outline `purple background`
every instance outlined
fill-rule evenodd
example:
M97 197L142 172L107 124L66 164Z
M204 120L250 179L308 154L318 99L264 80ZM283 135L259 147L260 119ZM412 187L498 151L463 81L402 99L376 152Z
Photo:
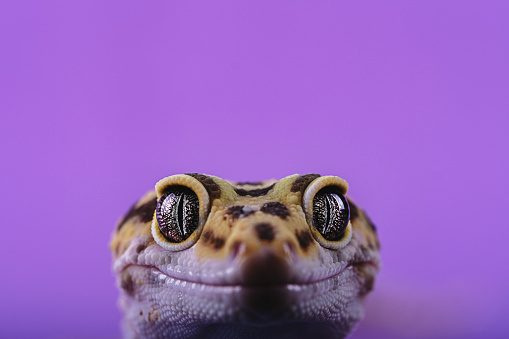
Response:
M162 177L188 171L203 172L234 180L257 180L310 172L340 175L350 183L350 195L369 212L379 229L384 264L374 292L367 300L367 315L352 338L495 338L509 335L508 238L507 216L509 123L509 1L398 1L329 2L289 1L217 2L131 1L5 1L0 4L0 137L1 143L0 338L120 337L118 311L108 243L115 223L128 207Z

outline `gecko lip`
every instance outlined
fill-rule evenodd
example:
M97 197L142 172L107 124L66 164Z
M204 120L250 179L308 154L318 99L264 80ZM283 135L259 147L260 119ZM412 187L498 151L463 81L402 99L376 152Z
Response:
M293 290L297 290L301 287L305 287L317 285L334 279L346 272L357 268L369 266L378 271L378 266L375 262L369 261L357 262L348 264L343 268L331 274L318 279L307 281L298 281L268 280L264 279L229 283L213 283L195 280L185 279L187 278L173 276L157 267L152 265L127 264L121 271L122 272L130 271L128 269L139 269L150 270L152 275L156 276L160 281L164 281L166 284L189 285L193 285L193 288L212 288L216 287L218 288L249 289L286 288Z
M201 279L194 280L179 274L175 275L168 272L164 269L153 265L144 265L131 263L127 264L118 271L121 273L129 270L129 268L134 267L145 269L151 269L154 275L160 275L159 280L170 279L171 281L198 286L245 288L255 289L258 288L277 287L276 288L288 286L291 288L301 286L312 286L332 279L351 269L363 269L368 268L378 271L379 267L378 263L372 260L358 261L353 261L342 267L318 278L306 280L292 279L290 275L294 276L284 262L276 261L266 266L256 260L254 260L243 265L241 278L232 279L232 283L224 282L216 282L204 281ZM271 274L281 268L281 273Z

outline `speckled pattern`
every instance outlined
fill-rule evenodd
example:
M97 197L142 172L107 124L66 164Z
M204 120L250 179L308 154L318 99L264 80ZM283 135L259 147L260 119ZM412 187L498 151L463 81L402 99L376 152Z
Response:
M344 180L333 176L305 175L292 175L277 181L232 183L213 176L193 173L168 177L158 183L155 190L142 197L120 221L110 245L114 260L113 266L120 292L119 304L124 316L123 324L124 336L130 338L343 338L353 329L362 316L362 299L372 289L379 266L379 244L374 226L364 212L349 198L351 217L343 238L334 242L327 241L313 228L311 207L314 194L323 187L334 185L346 192L349 186ZM171 185L187 186L196 193L200 201L200 224L188 239L179 244L171 244L161 236L155 214L156 202L164 189ZM152 218L147 217L147 208L152 209Z

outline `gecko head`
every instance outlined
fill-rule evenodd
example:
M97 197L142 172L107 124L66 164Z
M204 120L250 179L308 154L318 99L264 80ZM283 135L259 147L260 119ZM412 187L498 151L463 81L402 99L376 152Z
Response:
M237 183L202 174L191 173L164 178L157 183L155 191L135 206L135 211L148 202L153 206L151 221L143 222L132 217L127 221L131 230L122 238L118 231L112 243L112 248L122 247L123 252L115 252L116 260L113 268L118 273L121 290L121 303L127 322L141 334L154 327L164 328L167 334L175 335L184 331L195 334L212 329L226 333L240 333L273 334L279 331L292 332L298 337L307 333L300 325L325 337L338 334L346 335L362 316L362 299L371 290L379 266L378 243L375 228L362 210L346 196L348 185L343 179L334 176L294 175L276 181ZM157 324L148 320L148 314L156 314L158 319Z

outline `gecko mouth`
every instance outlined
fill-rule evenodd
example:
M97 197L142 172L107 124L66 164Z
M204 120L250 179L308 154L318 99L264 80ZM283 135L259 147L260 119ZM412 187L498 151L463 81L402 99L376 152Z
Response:
M146 266L147 265L130 264L122 269L121 277L135 275L139 275L142 270L146 274L149 272L152 283L181 290L200 291L210 291L217 290L216 293L230 293L245 290L253 291L275 289L285 289L293 292L297 292L308 289L319 289L325 292L328 290L334 289L341 280L358 276L360 271L363 276L370 275L374 276L378 270L378 265L371 261L351 263L345 267L331 274L315 280L308 281L284 280L282 275L268 275L254 274L255 271L249 273L248 278L243 281L235 281L231 283L218 282L218 283L198 281L191 280L186 278L173 276L152 265ZM124 283L122 280L132 280L132 278L121 279L121 286L125 285L130 286L133 282Z
M350 262L345 266L315 279L308 279L304 280L297 278L295 272L290 272L288 265L275 258L269 256L263 260L256 260L247 261L242 265L241 274L237 275L231 282L216 282L190 279L187 277L172 274L154 265L128 264L121 269L121 275L132 270L140 270L151 271L151 278L168 285L189 286L194 289L213 288L236 289L243 289L288 288L292 290L297 290L301 287L319 285L343 275L346 272L351 271L376 274L379 268L377 263L371 260Z
M213 304L217 307L223 307L242 319L245 323L265 325L294 317L289 313L294 307L301 308L308 303L326 303L333 298L345 298L344 294L335 292L341 290L356 296L366 294L362 291L370 290L372 286L364 287L371 284L377 269L376 263L365 262L350 264L334 273L321 279L304 282L284 280L282 275L272 278L256 278L248 277L241 281L229 283L213 283L188 280L171 276L155 266L147 266L131 264L124 268L120 276L120 285L130 297L138 298L151 289L159 291L160 295L178 295L191 304ZM160 299L157 303L169 303L171 299Z

